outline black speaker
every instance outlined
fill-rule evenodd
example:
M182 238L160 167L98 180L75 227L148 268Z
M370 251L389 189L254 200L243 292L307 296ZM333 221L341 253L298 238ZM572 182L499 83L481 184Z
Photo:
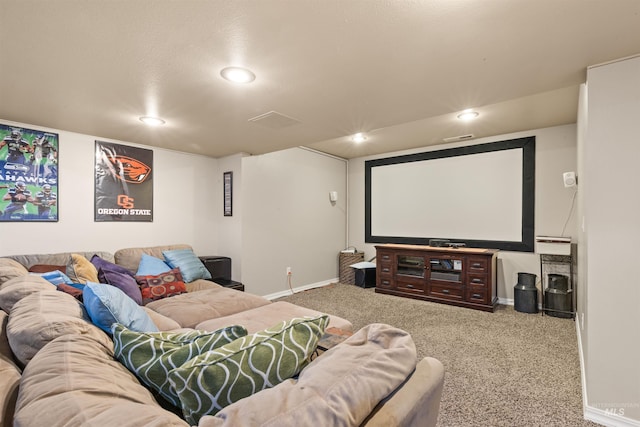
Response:
M231 280L232 270L231 264L231 260L229 257L215 256L203 256L199 258L203 263L212 276L212 280L218 279Z

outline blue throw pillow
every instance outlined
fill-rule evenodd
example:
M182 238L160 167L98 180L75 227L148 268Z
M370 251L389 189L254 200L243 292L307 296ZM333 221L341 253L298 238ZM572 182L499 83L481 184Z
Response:
M179 250L170 250L162 252L168 264L173 268L179 268L185 283L191 282L197 279L212 279L211 275L202 262L191 249L181 249Z
M58 270L42 273L30 273L33 274L37 274L54 285L65 284L74 286L74 284L70 278L64 273Z
M83 291L83 300L85 308L94 324L102 329L111 335L111 327L113 323L119 323L131 330L139 332L159 332L156 326L143 308L138 305L122 291L114 286L103 284L88 282Z
M140 261L137 272L136 272L135 276L140 276L159 275L168 272L172 269L169 265L159 258L144 254L143 254Z

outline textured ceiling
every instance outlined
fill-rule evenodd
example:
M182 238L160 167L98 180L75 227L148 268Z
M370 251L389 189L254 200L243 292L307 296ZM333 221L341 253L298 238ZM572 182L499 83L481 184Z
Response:
M159 0L114 1L76 0L0 0L0 119L77 132L107 138L219 157L241 152L259 154L302 145L347 158L441 143L443 138L472 133L479 137L576 122L578 85L585 80L587 66L640 53L640 0L236 0L183 1ZM223 80L218 72L227 65L247 66L258 76L251 85L234 85ZM295 120L288 126L248 120L273 111ZM473 106L481 116L471 123L462 123L454 117L460 110ZM149 128L137 119L144 115L156 115L167 121L163 127ZM360 131L369 132L369 139L358 146L348 141L348 135Z

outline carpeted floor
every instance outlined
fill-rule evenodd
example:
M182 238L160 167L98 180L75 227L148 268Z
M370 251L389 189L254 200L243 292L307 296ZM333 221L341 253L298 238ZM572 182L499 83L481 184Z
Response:
M575 324L573 320L516 312L511 306L500 306L492 313L374 293L374 289L364 289L353 285L335 284L298 293L281 299L296 304L345 318L353 323L356 330L369 323L386 323L408 331L415 341L419 358L430 356L439 359L445 366L445 383L438 424L442 427L485 426L598 426L583 419L580 370Z

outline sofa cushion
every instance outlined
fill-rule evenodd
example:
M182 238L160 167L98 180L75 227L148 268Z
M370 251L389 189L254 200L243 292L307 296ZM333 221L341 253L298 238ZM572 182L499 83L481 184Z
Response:
M1 257L0 260L0 267L11 267L19 269L25 272L24 274L25 274L29 271L28 270L24 265L17 261L11 258L5 257Z
M67 275L75 282L85 284L88 282L99 282L97 269L95 267L89 260L82 255L73 253L67 265Z
M8 281L1 286L0 287L0 306L5 312L9 313L14 305L23 298L29 295L45 290L55 290L55 286L40 276L27 274L26 275L17 277Z
M119 323L124 325L128 328L140 332L157 332L158 329L142 307L138 305L121 290L113 286L98 283L88 282L83 291L83 299L84 305L93 323L101 329L111 334L111 327L113 323Z
M4 426L8 426L12 425L15 404L18 395L18 391L21 375L21 371L14 361L12 355L6 334L6 326L8 322L8 315L4 312L0 310L0 425Z
M196 325L195 329L207 330L212 331L230 325L236 324L241 325L247 329L248 333L253 333L264 329L279 322L291 319L297 317L315 317L324 313L282 301L276 302L226 316L207 320ZM353 331L353 325L345 319L330 314L328 328L331 327L347 331Z
M7 265L1 266L0 264L0 286L1 286L8 281L15 278L23 276L28 274L28 271L22 266L18 267L11 265Z
M133 273L137 271L143 254L149 255L160 259L164 259L162 251L166 250L183 249L191 249L191 246L184 244L173 244L169 245L150 247L126 248L115 251L114 256L116 264L121 265Z
M152 310L147 307L143 306L143 308L149 316L160 332L161 331L167 331L180 329L181 327L177 322L170 318Z
M42 290L24 297L14 305L10 313L7 328L8 341L15 356L23 365L27 365L36 353L49 342L62 335L71 334L92 336L99 340L110 342L110 338L103 332L92 324L81 303L70 296L53 288L52 290Z
M185 282L191 282L197 279L212 279L211 275L202 262L191 249L179 249L177 250L167 250L163 251L163 255L167 263L173 268L179 268L181 272Z
M215 286L209 289L195 292L191 292L151 302L145 306L175 320L184 328L192 328L205 320L225 316L268 304L271 302L263 297L219 286Z
M142 254L138 268L135 274L137 276L160 275L158 274L169 272L171 268L164 260L150 255Z
M240 424L257 426L346 425L360 426L377 404L403 383L416 367L416 348L408 332L383 324L370 324L361 329L345 341L317 358L302 371L296 380L288 380L272 388L250 396L238 403L224 408L214 416L203 417L199 427L228 427ZM398 420L387 420L389 425L397 425Z
M188 292L179 269L175 268L167 272L156 275L139 276L135 276L142 296L142 304L147 304L154 301Z
M15 426L36 426L40 425L61 426L108 426L129 427L150 426L154 427L175 426L188 427L187 423L174 414L160 407L149 390L138 382L134 375L115 359L113 351L113 343L109 340L105 342L86 336L72 334L60 337L47 345L35 356L23 373L15 416Z
M241 326L234 326L211 332L194 330L178 333L167 332L143 333L132 331L121 325L114 323L112 330L114 345L114 351L116 358L137 376L140 381L159 393L165 399L177 407L180 407L180 400L168 380L168 372L172 369L177 368L187 361L206 352L222 346L248 334Z
M328 316L324 315L316 318L297 318L279 324L260 332L236 340L231 343L193 358L177 368L169 371L169 379L179 397L185 419L192 425L197 424L203 415L214 414L221 409L248 396L275 385L297 374L303 367L307 365L328 322Z

